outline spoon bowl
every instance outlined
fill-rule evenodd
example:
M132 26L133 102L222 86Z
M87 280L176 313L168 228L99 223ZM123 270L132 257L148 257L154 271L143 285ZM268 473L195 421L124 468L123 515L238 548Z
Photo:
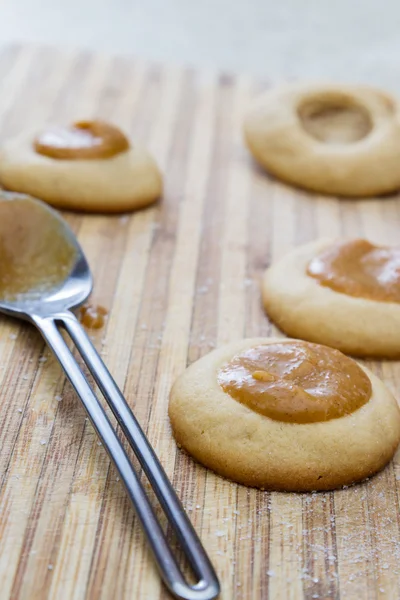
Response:
M32 272L32 259L35 255L41 233L40 227L36 229L33 237L29 216L30 211L34 211L35 215L41 214L48 226L54 229L58 236L64 240L65 247L72 250L73 257L70 268L63 278L53 282L51 286L46 286L40 277L35 281L36 285L11 297L4 293L4 289L0 288L0 311L12 316L29 320L32 313L47 315L78 307L86 301L93 289L93 281L88 262L74 234L68 225L56 211L43 202L22 194L11 193L2 191L0 195L0 216L1 218L1 206L7 203L6 219L0 218L0 249L4 248L5 242L10 236L10 223L12 212L18 212L17 219L22 213L26 215L23 221L18 223L20 236L31 235L31 243L28 249L26 260L26 271ZM54 260L50 248L46 258L50 262ZM0 258L0 283L2 275L1 262ZM19 275L23 278L25 273L20 270Z

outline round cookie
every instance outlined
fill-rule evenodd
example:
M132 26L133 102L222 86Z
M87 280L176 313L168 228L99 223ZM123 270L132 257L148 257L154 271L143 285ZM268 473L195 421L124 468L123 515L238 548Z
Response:
M10 190L25 193L39 198L58 208L89 212L115 213L129 211L144 207L156 201L162 193L162 177L154 160L144 149L137 145L123 144L124 135L117 128L101 122L84 122L65 129L49 130L35 140L35 134L26 134L5 144L0 151L0 184ZM96 139L102 141L103 156L97 157L89 152L88 140L81 136L79 140L81 154L74 157L68 152L67 143L76 151L75 131L83 131L77 128L87 124L104 126ZM119 134L115 143L119 144L114 154L109 150L107 134L109 129ZM64 153L58 155L57 150L63 144ZM53 156L47 153L53 143Z
M191 365L175 382L170 394L169 415L174 435L178 444L197 460L220 475L246 485L276 490L293 491L327 490L360 481L378 471L392 458L400 439L400 413L396 401L381 381L363 366L359 366L362 374L370 384L370 398L361 407L342 417L319 422L287 422L266 416L234 398L222 388L219 379L221 371L236 357L253 348L279 343L293 343L293 340L257 338L238 341L213 351ZM347 357L342 357L356 367L357 363Z
M397 103L389 96L370 87L349 85L314 85L294 84L270 90L257 99L247 113L244 123L244 134L247 145L254 158L273 175L293 185L324 194L353 197L375 196L392 192L400 188L400 122Z
M262 282L262 296L265 309L269 316L286 335L330 346L352 355L391 358L400 358L400 304L396 302L385 302L349 295L321 285L318 280L307 274L307 268L311 260L334 244L334 240L322 239L296 248L276 263L266 270Z

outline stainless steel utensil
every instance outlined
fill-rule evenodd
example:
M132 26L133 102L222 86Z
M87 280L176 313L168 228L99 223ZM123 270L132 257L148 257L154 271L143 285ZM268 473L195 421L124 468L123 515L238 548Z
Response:
M67 243L74 247L76 259L71 272L60 284L40 294L19 294L15 299L9 300L0 291L0 312L29 321L37 327L57 358L82 402L93 425L110 457L116 465L148 540L161 576L169 591L177 598L185 600L211 600L219 594L219 582L207 555L162 467L139 424L135 418L120 390L77 319L70 309L81 305L90 295L92 288L92 278L87 261L73 233L58 213L40 201L13 194L9 197L2 191L0 202L15 203L22 201L29 206L39 207L57 221L57 227ZM188 584L179 567L142 485L118 437L101 404L89 384L59 330L59 325L65 328L91 373L139 461L178 539L186 557L198 581L193 585ZM0 218L0 241L5 232Z

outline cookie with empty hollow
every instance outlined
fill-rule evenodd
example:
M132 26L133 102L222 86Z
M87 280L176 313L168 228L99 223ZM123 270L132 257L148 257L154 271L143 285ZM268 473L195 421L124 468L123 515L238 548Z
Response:
M125 134L116 127L103 121L82 121L66 127L49 128L37 135L24 135L5 144L0 151L0 184L10 190L26 193L44 200L55 207L88 212L122 212L134 210L149 205L158 199L162 192L162 177L154 160L141 146L131 145Z
M312 242L297 248L266 270L262 282L263 303L268 315L287 335L331 346L352 355L391 358L400 358L400 248L380 247L361 239L346 241L337 241L327 239Z
M272 89L257 99L247 113L244 123L244 134L247 145L256 160L272 174L290 184L321 193L341 196L360 197L379 195L400 189L400 122L397 103L385 93L366 86L334 85L313 85L295 84Z
M176 442L201 463L223 476L246 485L284 491L328 490L357 482L379 471L392 457L400 441L400 411L394 398L381 381L365 367L332 348L295 340L272 338L257 338L239 341L215 350L191 365L176 381L170 394L169 415Z

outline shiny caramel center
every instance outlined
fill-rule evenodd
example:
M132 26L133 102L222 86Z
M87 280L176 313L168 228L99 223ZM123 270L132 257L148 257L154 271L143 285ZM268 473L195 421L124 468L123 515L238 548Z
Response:
M57 218L39 204L27 198L20 198L7 193L7 199L3 193L0 197L0 300L15 301L22 295L34 299L42 294L60 286L71 271L75 263L76 257L76 249L66 238L61 224Z
M218 381L224 391L241 403L258 413L274 420L300 424L326 421L351 414L365 404L371 397L371 384L369 378L356 362L336 350L324 346L298 341L284 341L259 346L251 348L236 356L218 372Z
M378 247L363 239L359 239L348 242L336 243L311 260L307 268L307 274L316 279L321 285L351 296L384 302L400 302L400 248Z
M102 121L79 121L68 127L57 127L49 128L38 135L34 141L34 147L37 153L56 159L67 159L71 160L84 159L103 159L115 156L125 151L129 148L129 141L126 137L117 127Z

